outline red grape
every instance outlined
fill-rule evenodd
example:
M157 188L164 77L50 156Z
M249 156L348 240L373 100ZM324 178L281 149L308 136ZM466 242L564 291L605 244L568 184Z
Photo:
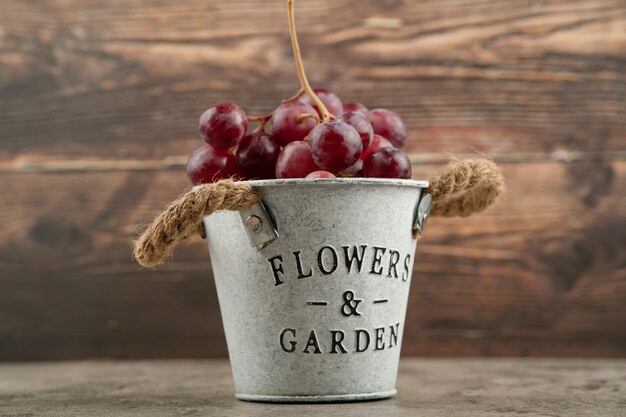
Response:
M275 170L276 178L305 178L309 173L320 170L320 168L314 161L311 155L308 143L301 141L293 141L283 148L278 157Z
M358 177L362 176L362 174L363 160L359 159L354 163L354 164L347 168L343 170L342 169L342 173L348 176Z
M261 132L252 132L244 137L240 142L236 154L236 158L238 165L246 179L268 179L275 178L275 167L276 161L280 152L280 147L268 134Z
M363 148L361 138L358 132L351 126L344 122L338 121L331 121L333 122L322 123L315 127L309 135L309 144L314 161L323 169L333 172L337 172L350 166L355 163L361 154Z
M404 144L407 135L405 126L402 120L398 114L390 110L384 109L375 109L370 111L368 115L373 127L375 133L383 136L389 140L395 147L400 147Z
M306 118L299 121L299 116L305 113L316 114L315 109L311 106L302 102L294 101L295 102L283 103L273 112L271 123L271 133L273 137L280 145L285 146L290 142L303 140L318 123L314 118Z
M357 102L350 102L348 103L344 103L343 108L344 108L344 112L348 112L350 111L360 113L367 117L369 111L367 107L361 103Z
M314 171L306 176L305 178L335 178L337 177L333 174L327 171Z
M402 150L392 147L388 147L379 149L367 157L363 163L363 172L365 177L386 178L398 178L409 179L411 176L411 164L409 158Z
M367 149L371 142L374 134L372 126L367 117L357 112L345 112L337 119L348 124L357 130L360 136L362 141L362 145L363 149Z
M330 113L337 116L344 112L343 105L341 101L337 95L330 91L326 89L322 88L314 88L313 90L325 106ZM317 112L321 117L321 114L317 106L308 94L304 94L299 100L299 101L310 105L314 107Z
M199 131L206 142L213 147L217 149L227 149L236 145L243 137L246 133L248 127L248 123L246 115L240 107L233 103L223 102L210 107L206 112L201 115L199 122Z
M362 152L360 159L364 160L371 154L379 149L387 147L393 147L393 144L384 137L374 133L372 141L369 147Z
M234 156L226 150L216 149L208 145L204 145L193 152L190 157L187 164L187 172L190 179L194 185L215 182L221 179L239 176L239 171Z

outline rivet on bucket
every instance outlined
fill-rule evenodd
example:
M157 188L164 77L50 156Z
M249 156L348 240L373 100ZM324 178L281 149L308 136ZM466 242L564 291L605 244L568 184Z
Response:
M251 245L259 250L268 245L278 237L278 233L274 224L262 202L260 202L252 206L244 209L240 211L240 216L245 225L246 231Z

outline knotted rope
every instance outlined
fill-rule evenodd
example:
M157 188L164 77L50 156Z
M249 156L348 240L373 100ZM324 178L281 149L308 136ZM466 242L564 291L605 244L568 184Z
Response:
M223 180L219 182L197 186L170 204L152 223L148 228L134 243L134 257L143 267L152 267L163 263L174 246L194 234L203 232L202 219L218 210L240 210L251 206L262 200L248 183ZM465 217L485 209L495 202L504 189L504 180L495 163L485 159L454 161L441 173L431 178L428 192L432 195L433 201L432 216L458 216Z
M433 207L430 216L454 217L452 216L466 217L484 210L495 202L504 190L504 179L496 164L492 160L482 159L474 159L472 160L456 161L449 164L444 171L429 179L430 186L428 191L433 199Z

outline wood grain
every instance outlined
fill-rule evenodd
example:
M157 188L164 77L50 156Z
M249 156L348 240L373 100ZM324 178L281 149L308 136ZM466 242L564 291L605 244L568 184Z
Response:
M626 5L623 0L468 1L464 0L310 0L297 2L298 20L306 67L314 84L331 87L344 99L397 110L409 127L408 147L416 178L428 178L452 156L489 155L502 165L509 193L498 206L472 219L432 220L418 249L403 354L436 355L625 356L626 346ZM177 250L167 269L143 271L131 261L130 242L164 205L188 187L183 169L188 153L201 144L196 132L197 116L212 102L227 100L241 104L249 113L267 113L298 87L288 41L285 0L189 0L182 3L153 0L90 2L75 0L0 0L0 360L30 360L102 357L133 358L224 356L226 352L207 250L199 239Z
M560 163L551 162L502 164L509 191L500 204L485 214L466 219L433 219L418 248L403 350L408 355L518 355L621 356L626 348L626 226L626 214L622 192L626 187L626 162L618 161L591 166L584 162ZM0 175L0 188L10 197L0 208L0 305L0 360L102 357L130 358L223 356L226 352L208 254L200 238L177 249L170 265L157 271L142 270L131 260L130 241L136 236L138 224L147 224L161 208L187 186L183 171L150 171L8 174ZM437 165L415 166L416 177L425 177L441 168Z
M92 415L109 415L142 417L160 415L200 415L229 417L256 416L284 416L315 417L321 414L330 417L415 417L463 417L470 416L499 417L518 416L539 417L557 415L572 417L605 416L622 416L625 408L623 393L626 388L626 364L623 360L527 359L404 359L400 363L396 396L389 400L354 403L314 404L263 404L238 401L234 395L235 390L228 361L222 360L130 361L119 362L97 361L26 364L0 364L4 384L0 384L0 414L8 416L45 415L51 417L66 417Z
M315 84L332 87L346 100L360 100L373 107L391 107L406 119L410 131L409 150L416 153L467 153L476 150L492 154L603 151L623 151L626 136L626 7L622 0L549 1L444 1L406 2L391 0L310 0L298 3L298 18L308 71ZM251 113L266 113L295 91L297 82L288 42L284 0L212 1L191 0L176 6L160 0L113 1L99 6L77 0L24 2L20 0L2 0L0 19L0 121L2 140L0 160L58 157L155 158L187 154L200 144L196 132L197 116L213 101L235 100Z

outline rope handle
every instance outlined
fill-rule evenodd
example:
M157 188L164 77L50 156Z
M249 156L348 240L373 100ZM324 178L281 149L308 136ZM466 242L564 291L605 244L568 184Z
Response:
M139 264L145 267L153 267L164 263L174 246L196 233L203 234L202 219L218 210L233 210L238 211L256 204L261 201L261 196L246 183L233 181L228 179L209 184L205 184L197 186L171 203L162 213L158 215L145 232L133 243L134 249L134 257Z
M486 159L472 159L460 161L453 161L439 174L429 179L430 186L428 191L433 199L433 206L430 216L452 217L456 216L466 217L484 210L496 202L498 198L504 191L504 178L498 167L493 161Z
M247 183L228 180L222 180L218 182L197 186L171 203L162 213L158 215L149 227L134 243L134 256L138 263L145 267L153 267L164 263L174 246L196 233L203 233L202 222L204 217L220 210L231 210L238 211L249 207L261 201L260 195ZM447 217L458 216L464 217L482 211L494 203L504 190L504 179L496 164L492 160L482 159L454 161L441 173L430 178L429 192L433 200L433 207L430 215Z

